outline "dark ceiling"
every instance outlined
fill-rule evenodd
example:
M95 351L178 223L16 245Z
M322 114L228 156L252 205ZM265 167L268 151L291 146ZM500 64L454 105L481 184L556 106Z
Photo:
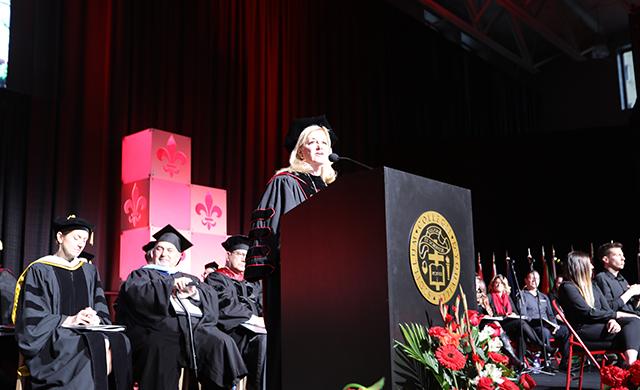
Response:
M388 0L393 4L407 12L427 26L443 34L451 40L489 60L515 64L533 73L543 70L544 65L563 55L577 61L585 61L591 58L606 58L629 44L629 15L636 6L640 4L640 0Z

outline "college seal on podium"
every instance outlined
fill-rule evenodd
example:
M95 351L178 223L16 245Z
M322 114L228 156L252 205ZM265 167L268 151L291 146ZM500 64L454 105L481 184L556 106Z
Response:
M446 302L450 300L458 288L461 268L459 247L455 233L444 216L435 211L426 211L420 215L412 227L409 250L411 270L418 289L426 300L437 306L441 301Z

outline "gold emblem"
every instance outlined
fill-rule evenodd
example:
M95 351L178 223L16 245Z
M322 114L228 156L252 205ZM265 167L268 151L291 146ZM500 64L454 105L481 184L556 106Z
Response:
M436 211L426 211L416 221L412 229L409 250L412 273L417 286L424 298L431 303L437 305L442 301L447 302L452 298L458 286L461 268L459 247L456 236L446 218Z

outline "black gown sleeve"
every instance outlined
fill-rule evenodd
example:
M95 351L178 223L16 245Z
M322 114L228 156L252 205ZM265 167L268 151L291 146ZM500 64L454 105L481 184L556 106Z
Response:
M125 325L129 326L133 325L128 321L134 321L136 324L145 325L155 328L154 324L158 324L172 316L170 312L170 297L173 289L174 277L160 274L157 270L139 269L133 271L121 287L118 302L117 311L127 313L127 320Z
M229 331L235 328L249 319L253 313L251 309L240 302L236 288L232 280L224 275L215 272L209 274L205 282L212 287L218 293L219 309L219 313L218 326L224 330Z
M285 174L280 174L273 177L269 183L257 207L253 212L251 218L251 228L249 235L252 244L247 253L247 265L245 271L246 280L253 281L265 278L275 270L279 262L279 229L281 216L307 199L297 179L293 175Z

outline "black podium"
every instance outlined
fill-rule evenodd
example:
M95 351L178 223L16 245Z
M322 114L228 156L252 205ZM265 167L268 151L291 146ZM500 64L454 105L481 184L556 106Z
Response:
M475 303L473 239L471 195L469 190L384 167L339 178L336 182L283 217L281 226L282 364L283 389L339 389L354 381L369 386L381 377L386 377L385 389L400 388L401 377L396 373L394 339L402 340L398 323L441 323L437 304L440 299L450 301L458 294L460 284L468 298Z

